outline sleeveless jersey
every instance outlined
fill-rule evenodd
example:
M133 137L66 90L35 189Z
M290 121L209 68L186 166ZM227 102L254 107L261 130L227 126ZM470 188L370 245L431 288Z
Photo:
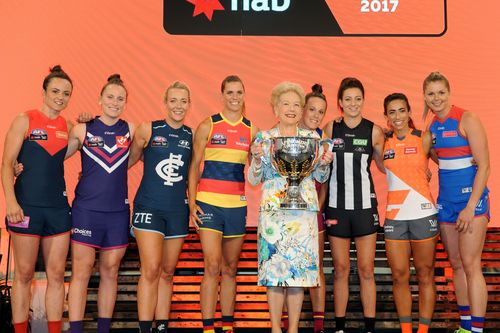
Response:
M329 207L350 210L375 208L377 204L370 168L373 153L372 140L372 132L374 124L370 121L363 118L359 125L352 129L347 126L343 120L341 123L333 122L333 128L332 139L334 158L329 183L329 192L328 203Z
M472 164L473 156L467 138L460 133L459 125L464 112L464 110L454 106L453 105L446 119L440 120L435 116L429 128L432 135L433 145L439 160L439 195L440 199L455 203L468 201L471 194L475 176L478 168ZM485 188L483 195L488 194L488 189Z
M176 211L181 207L187 205L187 181L188 173L192 152L192 140L193 136L191 128L184 125L178 129L171 128L164 120L161 120L152 122L152 128L151 137L143 153L144 170L142 179L133 203L165 211Z
M393 134L386 141L384 147L384 163L388 184L388 192L387 201L386 218L393 220L414 220L424 218L436 214L437 212L430 190L426 173L428 166L428 158L425 153L423 147L423 138L422 131L413 129L408 133L404 139L399 139Z
M90 210L107 212L120 211L129 209L128 200L127 172L128 168L129 147L131 142L128 123L121 119L112 126L105 125L98 117L86 124L86 136L81 151L82 174L75 190L75 196L74 205Z
M197 200L211 205L228 208L243 207L247 205L245 194L245 183L244 170L248 157L248 153L252 139L251 126L251 122L244 117L234 123L229 122L222 114L211 115L211 129L205 151L203 172L198 187Z
M50 119L40 111L36 110L26 112L29 119L29 127L22 145L17 160L24 165L23 171L16 180L14 187L16 198L19 204L41 207L67 207L68 203L66 195L66 189L64 177L64 160L67 149L68 139L68 132L66 120L60 116L55 119Z

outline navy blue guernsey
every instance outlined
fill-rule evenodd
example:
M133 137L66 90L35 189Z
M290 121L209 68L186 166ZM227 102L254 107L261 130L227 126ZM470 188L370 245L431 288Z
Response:
M142 179L134 201L134 203L148 207L158 209L164 211L174 211L187 204L187 178L192 152L192 141L193 137L191 128L184 125L177 129L171 128L164 120L152 121L152 128L151 137L143 153L144 170Z
M73 204L86 209L96 211L109 212L120 211L129 209L127 180L128 162L130 142L130 136L128 123L121 119L112 126L105 125L98 117L86 124L86 136L81 151L82 175L75 190L75 199Z

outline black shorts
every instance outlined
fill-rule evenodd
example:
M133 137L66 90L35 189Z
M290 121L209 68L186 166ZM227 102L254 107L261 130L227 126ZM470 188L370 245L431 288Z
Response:
M350 238L363 236L375 233L379 230L379 216L376 208L352 210L348 210L328 207L325 209L327 233L330 236L345 238Z

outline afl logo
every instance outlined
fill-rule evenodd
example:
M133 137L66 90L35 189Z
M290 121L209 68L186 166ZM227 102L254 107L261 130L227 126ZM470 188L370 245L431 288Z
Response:
M343 150L345 148L345 144L343 139L341 138L334 138L332 142L333 142L333 149L336 150Z
M87 140L87 146L90 147L104 147L104 141L102 137L98 136L92 136L94 137L89 137Z
M227 143L227 139L225 135L221 133L216 133L212 136L211 140L211 144L218 145L226 145Z
M30 134L29 136L29 140L31 141L48 140L48 136L46 132L42 129L33 129Z
M389 149L384 152L384 160L390 159L394 159L395 155L395 151L393 149Z
M156 136L152 139L151 144L151 146L154 147L168 147L168 141L165 137L161 136Z

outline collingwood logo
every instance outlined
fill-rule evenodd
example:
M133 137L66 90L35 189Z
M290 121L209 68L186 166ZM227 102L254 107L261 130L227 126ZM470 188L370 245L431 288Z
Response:
M343 34L326 0L180 0L164 0L164 30L170 34L179 35L225 35L282 36L338 36Z

